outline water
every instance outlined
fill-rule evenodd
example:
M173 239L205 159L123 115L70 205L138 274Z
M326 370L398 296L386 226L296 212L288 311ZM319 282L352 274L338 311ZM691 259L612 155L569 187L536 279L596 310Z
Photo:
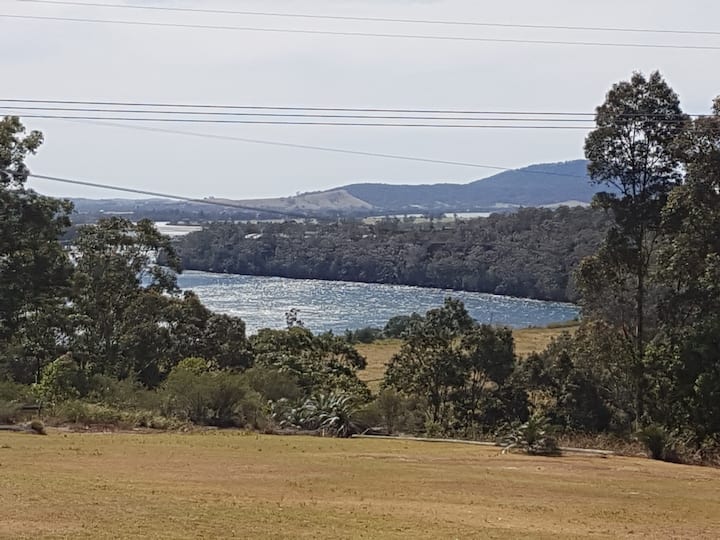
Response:
M172 238L182 237L193 232L201 231L203 227L202 226L186 225L171 225L167 222L156 222L155 225L159 232Z
M441 306L447 295L462 300L472 317L482 323L491 323L513 327L542 326L552 323L570 320L578 316L578 308L570 304L523 299L478 293L453 291L404 286L247 276L188 271L179 276L179 284L182 289L195 291L208 308L216 312L239 316L246 322L248 333L253 333L262 328L285 328L285 313L293 308L299 309L299 317L309 329L315 332L333 331L337 333L369 326L382 327L392 316L409 314L416 312L423 314L430 309Z

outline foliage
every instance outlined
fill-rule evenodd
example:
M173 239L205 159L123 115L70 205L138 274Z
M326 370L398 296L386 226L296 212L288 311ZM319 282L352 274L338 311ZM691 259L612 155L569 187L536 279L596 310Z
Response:
M350 343L360 343L367 344L375 342L375 341L384 337L383 330L379 328L369 327L364 327L354 331L348 330L345 333L346 340Z
M316 335L302 327L295 326L284 330L261 329L251 340L256 365L276 370L289 375L295 379L306 397L316 393L325 393L340 392L354 394L362 401L369 400L370 394L366 386L357 376L357 371L365 368L366 361L352 345L343 338L329 334Z
M195 423L224 427L258 427L262 422L262 408L260 396L250 388L242 375L232 372L210 370L202 359L193 358L185 360L172 369L163 387L163 394L165 399L164 412Z
M674 438L668 433L664 427L656 424L652 424L644 428L638 432L637 437L646 447L651 458L656 460L671 461L677 461L677 456L674 450Z
M559 455L559 449L553 435L554 430L548 418L538 416L533 416L524 423L514 425L502 439L503 449L503 454L513 449L519 449L531 455Z
M407 330L405 343L389 363L383 384L385 388L393 388L407 396L423 397L427 402L426 424L442 434L459 431L467 434L495 426L510 414L524 415L522 405L518 408L513 404L519 398L524 403L524 397L510 391L507 384L515 366L514 344L509 329L475 324L460 301L448 298L442 308L431 310Z
M180 239L178 250L187 269L242 274L400 284L474 291L553 300L571 300L577 297L571 274L582 258L591 254L598 248L609 221L603 213L592 209L564 207L556 210L528 208L506 215L496 214L486 218L445 222L432 228L408 221L389 219L373 223L349 220L343 221L296 223L216 223Z
M389 338L402 338L409 329L415 324L421 321L422 317L418 313L414 313L408 316L404 315L401 315L393 317L387 322L383 330L384 337Z
M41 381L35 387L35 391L41 400L49 404L55 404L72 399L78 398L84 395L87 391L87 380L84 372L70 354L66 354L46 366L43 370Z
M614 85L603 104L597 108L596 129L587 136L584 152L589 161L588 171L593 182L610 186L620 193L604 192L596 195L595 204L612 213L613 223L600 250L580 265L579 280L585 314L611 321L628 337L628 355L632 360L630 371L636 382L636 425L644 415L647 384L643 362L647 340L652 334L653 320L651 295L653 291L652 272L662 231L662 211L671 190L682 178L680 162L676 148L689 123L689 117L682 113L678 97L657 71L647 78L636 72L631 79Z
M298 404L294 404L285 399L272 403L271 410L271 417L281 428L288 428L317 431L337 437L348 437L357 431L357 426L354 420L358 411L357 402L354 396L348 394L328 393L309 398Z
M344 438L348 437L354 433L356 429L353 419L357 409L353 396L345 394L332 394L321 394L316 398L312 398L305 403L304 407L311 422L317 424L319 429L334 436Z
M35 131L28 134L17 117L0 118L0 289L2 293L0 310L0 375L17 377L21 382L30 383L37 380L44 365L59 355L55 340L58 325L62 323L54 314L63 311L71 268L67 255L57 240L64 230L70 225L69 216L73 206L68 202L41 196L24 186L29 171L24 161L27 156L36 153L43 140L42 134ZM18 369L18 358L34 367L28 370Z
M302 391L295 376L289 373L275 369L259 366L254 366L243 373L244 376L250 388L257 392L264 400L276 402L283 399L294 401L302 397Z

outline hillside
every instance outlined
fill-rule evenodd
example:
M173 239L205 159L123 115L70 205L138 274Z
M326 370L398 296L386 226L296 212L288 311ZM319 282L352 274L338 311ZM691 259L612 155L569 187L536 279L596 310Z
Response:
M493 176L467 184L393 185L378 183L353 184L342 188L353 196L366 202L378 209L391 210L415 210L462 211L482 210L508 206L547 206L570 200L588 203L599 189L588 181L585 160L576 160L571 162L532 165L526 168L503 172Z
M364 216L406 213L441 212L483 212L520 207L556 206L566 203L573 205L589 203L599 188L589 183L586 172L586 160L576 160L562 163L538 164L502 173L466 184L443 183L427 185L394 185L383 183L356 183L324 191L307 193L288 197L240 200L221 199L208 196L209 205L198 202L179 202L163 199L129 200L118 199L100 200L78 199L74 200L80 221L92 221L100 216L110 214L126 214L133 219L145 217L160 221L188 220L249 219L276 217L276 212L288 212L289 216L297 213L315 216ZM233 205L267 210L269 214L241 209L232 209Z

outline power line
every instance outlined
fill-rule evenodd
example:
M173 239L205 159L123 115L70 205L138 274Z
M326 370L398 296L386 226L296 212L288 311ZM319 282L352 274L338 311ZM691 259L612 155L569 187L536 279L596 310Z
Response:
M152 109L89 108L83 107L54 107L20 106L14 105L10 108L15 111L84 112L85 113L136 114L203 116L221 117L225 116L238 117L252 117L334 119L392 120L438 120L461 121L538 122L587 122L589 118L575 118L566 114L558 118L544 116L535 118L529 117L508 116L504 118L499 116L488 117L446 116L421 116L401 114L393 116L369 114L324 114L293 112L236 112L200 111ZM686 122L680 115L665 115L666 122ZM656 115L644 115L637 113L628 117L637 117L660 118Z
M575 116L583 116L594 117L597 112L537 111L479 110L457 109L424 109L390 108L350 107L286 106L230 105L204 104L141 102L99 101L22 99L12 98L4 99L0 98L0 103L23 103L32 104L105 106L116 107L173 108L212 109L262 110L277 111L308 111L385 113L449 114L458 115L463 114L478 115ZM663 113L626 113L621 116L663 117L668 116ZM694 117L705 116L712 116L707 114L690 114Z
M422 157L364 151L331 147L257 139L245 138L233 136L149 127L145 126L116 124L109 122L102 122L94 121L89 123L104 126L141 131L188 136L198 138L239 142L280 147L318 151L388 159L419 162L503 171L512 171L517 169L501 166L458 161L427 158ZM524 169L524 173L585 179L585 176L547 171Z
M382 122L340 122L280 120L238 120L216 119L179 118L114 117L104 116L74 115L15 114L11 112L0 113L25 118L69 120L109 120L127 122L149 122L172 123L240 125L286 125L319 126L360 127L399 127L406 128L491 129L520 129L537 130L541 129L560 130L592 130L594 126L539 125L459 124L400 123Z
M64 1L32 0L17 0L23 2L41 4L86 7L113 8L173 12L219 14L310 19L344 21L367 22L387 22L409 24L440 25L503 28L586 31L638 33L719 36L719 31L675 29L660 29L617 27L606 27L559 25L524 24L470 21L419 19L411 19L380 17L346 16L334 15L235 10L219 9L181 8L175 7L139 5L135 4L116 4Z
M99 108L65 107L51 107L19 106L13 105L11 110L27 111L75 112L94 113L135 114L172 115L213 116L269 117L299 118L362 119L407 120L440 120L463 121L525 121L536 122L540 121L555 122L587 122L588 118L574 118L567 116L559 118L551 118L541 117L537 118L515 117L504 118L500 117L478 117L442 116L411 116L407 115L385 116L362 114L333 114L262 112L233 112L170 110Z
M198 24L119 20L64 17L0 14L0 18L22 20L87 23L187 29L196 29L249 32L294 34L301 35L320 35L340 37L365 37L403 39L422 39L440 41L455 41L485 43L577 46L602 47L689 50L720 51L720 46L671 44L576 41L548 40L509 38L490 38L466 36L407 34L367 32L333 31L302 29L273 28L220 25L204 25Z
M200 199L165 193L125 187L107 184L59 177L35 174L31 173L26 176L37 179L80 186L91 187L116 191L150 196L195 203L218 206L261 213L304 219L312 217L311 215L287 211L282 211L243 205L232 202L226 202L210 199Z

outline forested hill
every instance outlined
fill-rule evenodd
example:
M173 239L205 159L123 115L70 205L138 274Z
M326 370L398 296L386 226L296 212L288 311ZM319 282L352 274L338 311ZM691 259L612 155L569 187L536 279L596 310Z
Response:
M490 208L500 205L535 206L550 205L570 201L590 202L598 188L590 183L587 176L587 163L584 159L560 163L540 164L505 172L467 184L393 185L378 183L364 183L345 186L341 189L376 208L396 211L413 209L458 211Z
M324 223L282 223L216 224L181 239L178 247L185 269L239 274L413 285L493 293L540 299L567 301L576 299L570 275L581 259L597 251L608 224L606 214L592 209L562 207L556 210L527 208L514 213L469 220L452 220L435 222L389 219L372 224L355 221Z

